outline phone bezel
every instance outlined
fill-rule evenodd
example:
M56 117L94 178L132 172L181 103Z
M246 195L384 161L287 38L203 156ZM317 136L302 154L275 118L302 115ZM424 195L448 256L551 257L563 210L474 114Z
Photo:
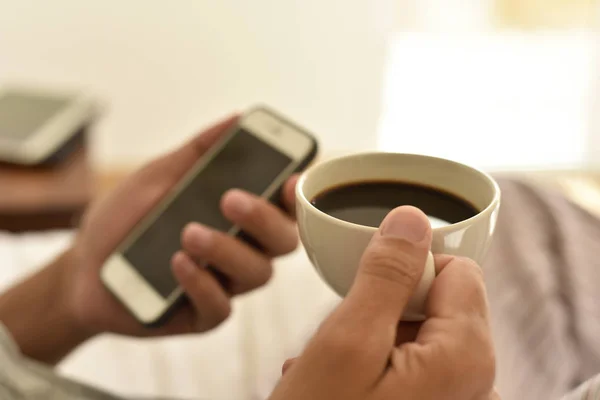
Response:
M292 161L277 177L261 195L265 198L271 198L285 182L308 158L312 158L316 149L316 141L308 132L292 123L285 118L264 107L260 107L252 110L242 116L239 121L210 152L201 158L197 163L176 186L174 190L137 225L101 268L100 275L102 281L105 285L139 321L146 325L153 325L181 299L183 292L179 286L166 298L159 294L128 261L121 254L138 239L141 234L153 224L158 217L189 183L227 144L240 127L290 157ZM236 235L240 230L235 225L227 234Z
M34 97L59 97L68 99L68 104L49 118L43 125L39 127L25 139L11 139L0 136L0 161L26 165L35 165L44 161L54 153L85 125L89 123L98 113L98 108L94 101L83 93L44 89L36 89L17 85L0 89L0 96L9 93L16 93L22 95Z

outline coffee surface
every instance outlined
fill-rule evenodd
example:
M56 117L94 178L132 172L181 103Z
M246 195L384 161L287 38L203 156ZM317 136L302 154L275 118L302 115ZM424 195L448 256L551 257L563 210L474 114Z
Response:
M328 189L314 197L311 202L318 209L336 218L353 223L367 226L378 227L389 212L398 206L409 205L417 207L430 217L433 227L460 222L476 215L478 211L473 205L457 196L438 189L411 183L395 181L366 181L346 184Z

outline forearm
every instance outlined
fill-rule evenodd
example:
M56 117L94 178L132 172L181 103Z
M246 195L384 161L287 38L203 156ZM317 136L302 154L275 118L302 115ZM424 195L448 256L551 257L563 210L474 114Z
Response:
M50 364L54 364L91 336L77 322L70 310L68 291L66 289L68 274L69 253L65 253L45 268L11 288L0 296L0 320L8 329L25 356Z

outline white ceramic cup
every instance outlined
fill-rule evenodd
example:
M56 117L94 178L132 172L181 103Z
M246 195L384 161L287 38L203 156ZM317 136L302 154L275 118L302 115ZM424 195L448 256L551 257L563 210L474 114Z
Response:
M403 320L417 321L425 318L424 305L429 289L435 276L435 271L432 254L448 254L468 257L479 263L483 261L493 235L500 203L500 191L498 185L489 175L474 168L455 162L439 158L419 155L391 153L366 153L351 155L326 161L312 167L301 176L296 187L296 207L300 237L310 260L324 281L341 296L345 296L352 284L362 255L377 228L350 223L331 216L318 209L310 202L318 195L331 188L346 184L381 180L414 183L443 190L468 201L480 211L477 215L457 223L440 226L433 223L433 242L422 279L405 310Z

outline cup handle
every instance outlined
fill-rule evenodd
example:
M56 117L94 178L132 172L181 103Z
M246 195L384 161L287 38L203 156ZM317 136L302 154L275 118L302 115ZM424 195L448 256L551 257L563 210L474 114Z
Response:
M422 321L426 319L425 314L425 305L429 291L435 277L435 267L433 255L432 255L431 250L428 254L424 271L421 279L414 293L409 302L401 319L403 321Z

